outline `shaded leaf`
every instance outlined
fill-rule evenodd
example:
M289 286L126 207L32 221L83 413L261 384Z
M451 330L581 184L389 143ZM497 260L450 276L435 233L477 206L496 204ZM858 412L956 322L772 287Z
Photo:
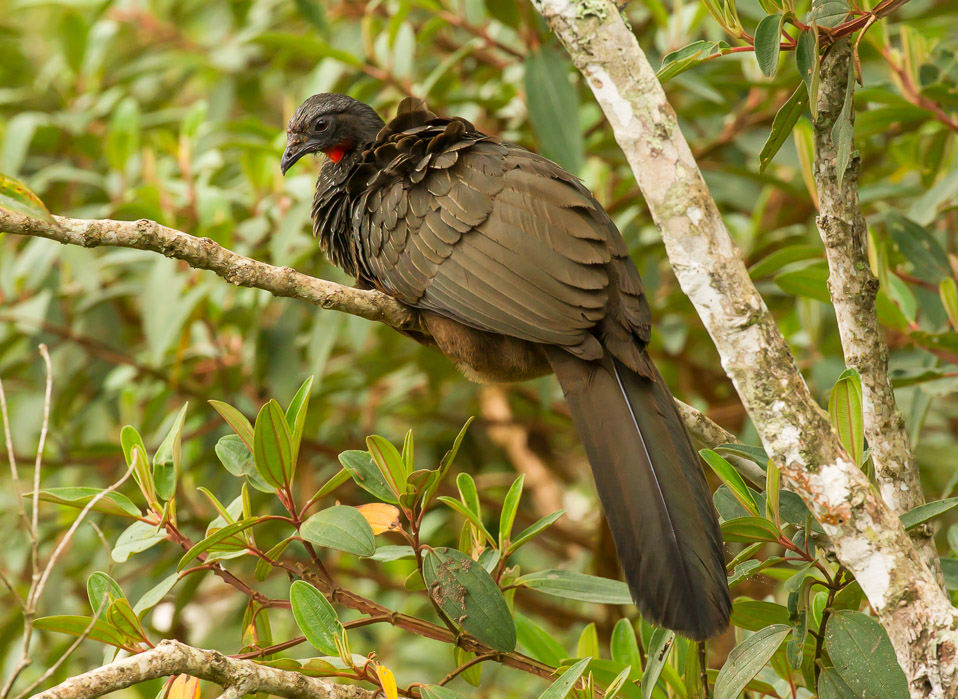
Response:
M578 124L579 101L576 91L570 80L569 64L566 58L552 47L545 45L529 53L524 64L524 85L528 104L530 120L539 142L542 154L576 175L584 164L584 145L582 132ZM565 114L565 119L556 117Z
M825 647L837 672L856 696L893 699L908 696L908 683L897 661L895 653L885 631L875 619L857 611L841 610L834 613L830 619L825 632Z
M736 699L754 677L762 670L785 639L791 632L791 628L783 624L776 624L760 630L732 649L726 662L718 673L715 685L715 699Z
M575 600L605 604L632 604L632 599L627 585L623 582L576 572L563 570L544 570L525 575L519 578L515 583L553 596Z
M322 510L305 521L300 528L300 533L304 539L317 545L363 556L372 556L376 550L373 530L363 514L355 507L340 505Z
M345 630L333 607L322 593L310 584L302 580L292 582L290 590L290 599L293 616L298 626L311 645L329 655L338 655L335 639L336 634L341 638L345 635Z
M788 138L793 128L808 106L808 93L804 84L800 84L777 113L774 119L769 136L759 155L760 167L759 171L763 173L778 151Z
M585 658L580 660L570 667L544 692L539 697L539 699L564 699L573 689L588 665L591 658Z

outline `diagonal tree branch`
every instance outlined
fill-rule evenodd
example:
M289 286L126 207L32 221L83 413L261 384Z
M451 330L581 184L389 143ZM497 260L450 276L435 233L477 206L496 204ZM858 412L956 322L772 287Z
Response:
M826 415L811 395L774 320L749 277L740 252L731 239L651 65L611 0L532 0L587 81L611 125L661 233L674 271L715 343L725 368L758 430L768 453L781 464L786 482L803 497L832 540L838 559L854 574L889 635L915 696L945 696L958 692L958 614L918 554L899 520L844 451Z
M375 693L357 686L338 684L325 679L311 678L301 673L268 667L250 660L232 659L216 651L197 649L174 640L163 640L154 648L68 679L59 685L35 696L35 699L90 699L152 679L181 674L185 674L218 684L237 697L260 692L290 699L371 699Z
M877 320L876 297L879 285L870 268L867 250L867 226L859 203L858 182L860 159L852 155L842 179L837 171L839 154L833 127L841 119L849 119L849 126L854 123L854 110L849 108L843 116L847 90L854 78L851 69L852 44L848 38L835 43L822 62L815 129L816 158L814 171L820 205L817 223L825 248L830 273L828 287L835 311L846 364L858 370L862 381L865 436L870 447L876 475L883 499L899 515L925 503L919 473L902 416L897 406L889 377L889 351L881 336ZM929 525L912 534L924 560L943 586L944 579ZM854 151L852 142L844 146Z

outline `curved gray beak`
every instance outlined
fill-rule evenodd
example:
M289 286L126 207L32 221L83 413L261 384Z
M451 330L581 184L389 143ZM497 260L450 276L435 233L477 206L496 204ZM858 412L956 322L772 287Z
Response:
M280 166L283 175L300 159L311 151L308 142L304 141L289 141L281 160Z

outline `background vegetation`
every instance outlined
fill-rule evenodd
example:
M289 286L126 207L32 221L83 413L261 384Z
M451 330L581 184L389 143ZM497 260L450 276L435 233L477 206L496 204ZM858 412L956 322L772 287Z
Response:
M389 115L408 93L423 97L440 113L465 116L484 130L545 153L581 177L618 222L648 288L656 321L652 352L675 394L753 445L758 441L697 317L677 286L636 186L598 108L531 5L511 0L336 2L261 0L5 0L0 29L0 172L24 180L53 213L86 218L150 218L264 261L348 283L320 254L306 224L319 160L279 176L285 121L303 98L320 91L347 92ZM372 323L224 284L220 279L153 254L117 249L89 250L0 234L0 373L9 401L13 442L20 464L31 464L43 416L44 366L35 346L50 346L54 390L43 486L104 486L118 479L124 462L119 435L123 424L136 425L152 455L187 401L178 525L198 540L216 512L197 485L229 504L240 490L213 450L227 427L206 400L225 400L252 418L270 397L286 405L306 377L314 376L297 477L301 493L312 492L339 470L338 453L365 447L365 436L376 433L399 445L408 428L415 431L417 463L433 469L469 417L476 416L452 469L473 474L486 512L493 516L518 472L526 475L517 528L562 508L567 514L514 558L522 569L566 568L608 577L619 576L583 455L552 377L505 389L471 385L436 353ZM954 291L958 249L958 22L949 0L913 0L867 33L860 46L862 87L856 91L856 143L862 158L861 195L870 227L871 266L882 281L879 307L897 387L930 501L950 496L958 480L958 299ZM801 79L789 53L774 77L766 78L751 52L705 60L665 84L730 229L822 404L845 367L825 285L826 271L811 188L811 125L805 116L763 174L759 157L776 113ZM127 522L98 514L82 529L45 590L41 614L89 614L86 581L92 571L109 571L133 601L174 570L182 550L164 543L117 564L109 553ZM174 636L194 645L239 651L247 600L210 575L187 577L144 622L154 637ZM582 656L598 642L604 656L615 622L635 609L565 601L520 590L514 606L549 632L568 657ZM625 6L631 26L654 61L697 40L729 41L703 3L653 0ZM379 624L350 633L354 652L376 651L403 683L437 680L456 666L451 649ZM402 581L416 567L408 561L377 563L334 555L330 565L352 590L407 613L430 616L427 597L406 592ZM471 696L534 696L543 680L488 663L477 691L458 678L452 686ZM787 604L790 569L782 565L736 583L732 596ZM462 517L441 506L423 521L423 536L434 546L458 546ZM0 610L0 655L6 676L18 658L21 617L12 603ZM36 677L60 656L72 639L44 631L25 677ZM9 576L27 585L28 541L8 536L1 563ZM77 511L50 504L41 507L41 546L51 546ZM87 640L54 677L58 680L104 662L103 646ZM715 666L755 623L740 616L736 628L709 649ZM774 4L741 0L737 12L750 35ZM0 527L16 531L16 491L0 488ZM292 616L279 610L270 616L275 640L298 635ZM958 555L958 536L945 515L938 539L942 554ZM368 493L348 482L334 496L346 505L371 501ZM288 579L280 574L263 588L273 597L288 597ZM760 676L785 697L790 685L769 667ZM154 697L160 682L125 691L125 696ZM254 562L240 559L229 565L250 578ZM684 652L669 659L681 677ZM452 477L439 492L456 493ZM652 630L637 626L646 645Z

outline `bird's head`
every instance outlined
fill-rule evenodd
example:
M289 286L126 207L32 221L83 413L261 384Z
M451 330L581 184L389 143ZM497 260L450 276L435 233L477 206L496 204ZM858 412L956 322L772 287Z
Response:
M321 93L308 98L296 111L288 123L287 134L287 145L281 161L281 169L284 175L292 165L306 154L322 152L335 163L374 140L384 123L377 113L366 104L345 95L334 93Z

